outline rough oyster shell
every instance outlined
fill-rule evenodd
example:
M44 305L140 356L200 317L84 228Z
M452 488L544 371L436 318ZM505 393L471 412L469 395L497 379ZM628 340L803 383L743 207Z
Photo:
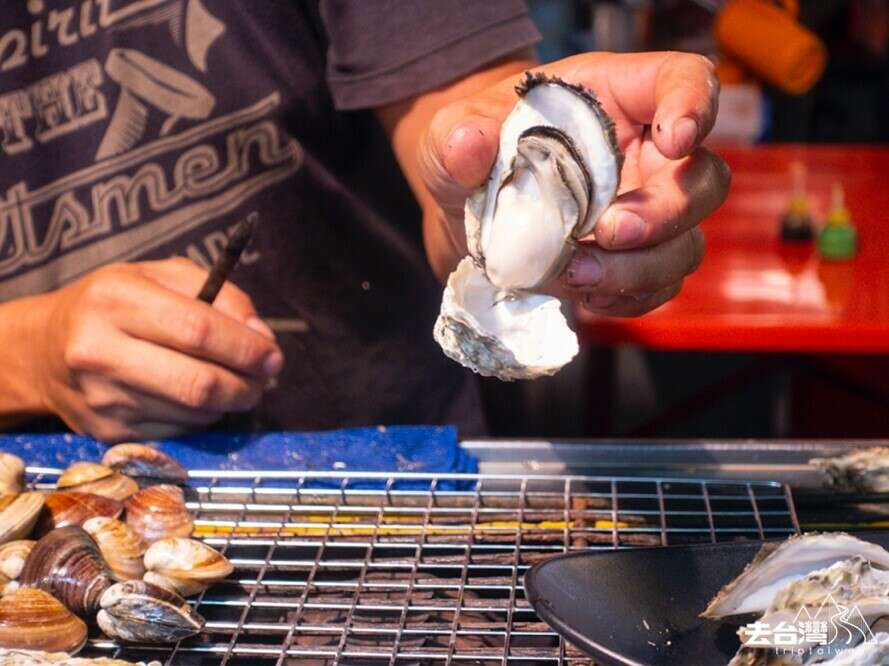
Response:
M498 155L486 185L467 199L464 220L470 259L463 259L449 279L433 335L448 356L481 374L506 380L534 378L555 373L577 353L577 341L560 310L559 300L531 292L558 275L572 255L578 239L591 233L596 223L617 192L622 161L611 122L591 92L558 79L528 74L517 90L519 100L502 125Z
M722 588L705 609L700 617L715 619L751 613L762 613L767 609L777 591L792 581L797 580L814 571L825 568L839 561L859 556L869 561L873 566L889 569L889 552L879 546L842 533L822 534L813 533L791 537L782 543L766 543L738 577Z
M505 297L491 285L473 263L471 258L465 257L448 279L440 314L435 326L434 337L448 356L484 376L494 376L503 380L528 379L554 374L578 353L578 339L568 326L557 299L543 295L528 294L520 298Z
M865 449L856 449L845 455L831 458L814 458L808 462L826 474L828 485L844 491L863 492L889 492L889 447L872 447Z
M776 593L764 615L759 619L773 628L783 622L793 624L802 611L807 618L828 622L838 607L847 607L850 613L842 618L844 626L854 628L850 633L853 639L862 640L873 620L889 613L889 572L875 569L863 558L856 556L814 572L783 587ZM738 634L744 644L753 636L746 626L739 629ZM827 641L846 640L847 635L827 635Z

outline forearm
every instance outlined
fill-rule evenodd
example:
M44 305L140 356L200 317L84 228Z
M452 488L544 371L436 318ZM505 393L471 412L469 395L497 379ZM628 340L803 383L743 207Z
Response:
M36 296L12 301L0 304L0 429L6 429L31 417L41 415L48 412L41 398L38 384L36 363L40 360L39 342L41 330L45 327L45 315L47 308L47 296Z

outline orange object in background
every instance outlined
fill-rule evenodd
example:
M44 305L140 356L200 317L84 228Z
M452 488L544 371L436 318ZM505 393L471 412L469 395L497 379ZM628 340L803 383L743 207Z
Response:
M714 32L718 43L723 52L746 67L757 76L788 93L801 94L807 91L820 79L826 65L827 53L825 46L817 36L795 20L798 7L795 0L784 0L784 9L767 0L728 0L715 19Z

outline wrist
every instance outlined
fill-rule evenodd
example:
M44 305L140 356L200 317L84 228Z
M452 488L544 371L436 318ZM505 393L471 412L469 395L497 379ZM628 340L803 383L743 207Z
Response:
M51 293L14 300L0 305L0 369L0 423L0 427L50 412L45 389L47 382L45 378L46 346L45 341L50 330Z

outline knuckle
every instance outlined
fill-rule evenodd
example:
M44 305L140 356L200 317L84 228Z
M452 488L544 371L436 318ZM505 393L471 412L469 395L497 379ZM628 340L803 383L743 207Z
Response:
M219 384L217 376L213 371L202 369L194 372L181 383L182 387L180 402L187 407L200 410L208 409L212 406Z
M63 351L63 360L65 364L69 369L77 371L98 371L102 369L104 365L100 347L93 338L85 335L76 335L71 338Z
M179 318L177 325L177 335L182 345L189 350L199 350L205 347L211 334L212 327L205 313L196 308L189 307L183 310Z

